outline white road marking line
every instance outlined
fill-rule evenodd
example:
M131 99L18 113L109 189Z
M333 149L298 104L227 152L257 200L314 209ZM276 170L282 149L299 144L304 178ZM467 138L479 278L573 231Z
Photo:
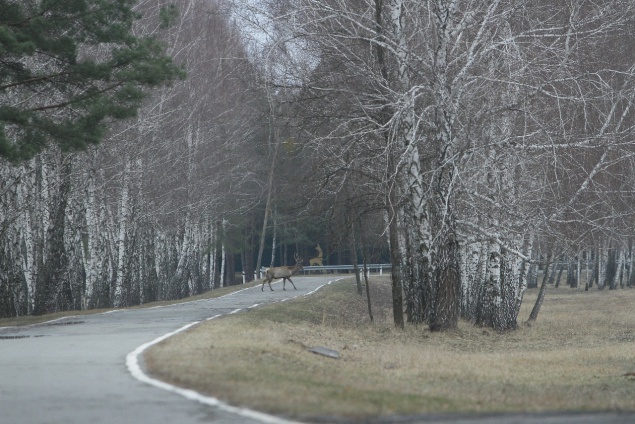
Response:
M163 335L153 340L138 347L126 356L126 364L127 368L133 377L142 382L167 391L178 394L188 399L214 407L226 412L233 413L240 416L253 419L268 424L303 424L297 421L288 420L271 415L246 408L241 408L230 405L214 397L204 395L190 389L181 388L153 378L144 373L139 364L139 356L148 348L172 336L182 332L200 323L200 321L195 321L184 326L172 332ZM323 287L343 278L343 277L318 286L313 290L305 294L299 294L285 300L306 296L314 293ZM225 315L235 314L243 309L236 309L228 313L216 315L208 318L204 321L209 321ZM238 291L221 297L229 296L239 292ZM258 303L249 307L252 308L258 306Z
M144 373L141 369L138 358L146 349L172 336L182 332L194 326L200 322L196 321L186 325L175 331L166 334L138 347L127 355L126 360L126 366L133 377L142 382L167 391L173 393L178 394L188 399L214 407L226 412L233 413L240 416L253 419L268 424L300 424L298 422L287 420L274 416L245 408L235 407L223 402L216 398L203 395L193 390L178 387L153 378Z
M207 318L206 317L206 321L209 321L220 317L224 315L222 314L217 314L217 315Z

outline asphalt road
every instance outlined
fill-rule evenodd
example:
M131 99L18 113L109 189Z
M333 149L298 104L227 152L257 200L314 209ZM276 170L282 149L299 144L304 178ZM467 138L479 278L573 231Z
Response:
M143 372L140 352L146 344L190 324L258 305L282 301L308 294L333 278L318 276L293 278L297 289L284 291L280 283L273 284L274 291L253 287L218 298L156 308L119 310L109 313L70 317L34 326L0 328L0 424L23 424L176 423L180 424L201 423L240 423L285 422L268 416L215 403L214 399L196 397L195 393L164 386L148 378ZM182 396L194 398L194 403Z
M325 276L308 276L295 279L297 290L282 291L279 283L274 284L275 291L261 291L259 286L214 299L155 308L118 310L110 313L70 317L33 326L0 328L0 424L25 424L176 423L180 424L201 423L263 423L280 424L291 423L284 419L230 406L194 392L173 387L151 378L144 373L141 357L144 349L159 340L197 323L260 305L287 300L311 293L333 279ZM635 414L606 413L602 414L571 414L507 415L476 417L464 416L429 416L381 418L374 423L435 423L458 424L511 423L521 424L542 423L564 424L583 423L635 423Z

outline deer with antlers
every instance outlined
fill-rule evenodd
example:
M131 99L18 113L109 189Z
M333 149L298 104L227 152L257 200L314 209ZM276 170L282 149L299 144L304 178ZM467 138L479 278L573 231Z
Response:
M273 267L266 270L265 277L260 291L264 291L264 287L265 283L269 283L269 287L273 292L273 288L271 287L271 283L274 278L283 278L283 290L285 290L286 280L288 279L296 290L297 290L293 282L290 277L299 271L303 269L302 263L302 259L296 254L294 256L296 263L294 266Z

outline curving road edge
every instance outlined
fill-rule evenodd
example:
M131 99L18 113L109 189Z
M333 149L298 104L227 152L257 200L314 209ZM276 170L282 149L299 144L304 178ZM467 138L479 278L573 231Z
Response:
M140 345L126 356L126 366L131 375L136 379L141 382L155 387L184 397L189 400L195 401L207 405L212 406L224 411L243 417L248 418L269 424L302 424L298 422L285 419L272 415L246 408L235 407L224 402L214 397L204 395L193 390L181 388L151 377L144 372L140 364L139 358L145 350L158 343L197 325L205 321L210 321L220 317L237 313L245 309L255 308L261 304L255 304L247 308L236 309L225 314L218 314L208 318L203 321L195 321L185 325L174 331L165 334L149 342ZM281 302L313 294L323 287L338 281L343 278L338 278L318 286L313 290L307 293L300 294L296 296L282 299ZM227 297L248 289L243 289L226 295L221 297Z

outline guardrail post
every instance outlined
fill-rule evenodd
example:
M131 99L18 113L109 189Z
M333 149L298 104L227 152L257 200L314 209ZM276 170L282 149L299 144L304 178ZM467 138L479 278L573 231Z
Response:
M245 271L242 271L242 284L245 284L246 282Z

